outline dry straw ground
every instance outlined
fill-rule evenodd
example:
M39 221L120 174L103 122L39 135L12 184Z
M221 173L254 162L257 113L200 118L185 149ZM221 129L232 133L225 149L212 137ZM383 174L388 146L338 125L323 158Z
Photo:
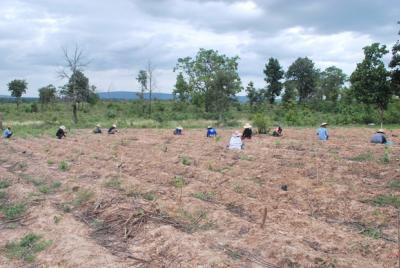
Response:
M331 129L331 140L325 143L317 141L314 129L292 129L285 129L284 137L257 136L247 143L243 152L233 152L225 149L231 131L222 131L219 139L205 139L203 130L190 130L180 137L174 137L169 130L124 130L116 135L92 135L89 130L81 130L64 140L50 139L46 137L5 141L0 142L0 177L10 183L2 202L10 204L26 203L27 211L12 218L0 214L0 248L30 232L41 235L53 244L38 254L35 265L41 267L314 267L394 267L397 262L397 212L395 206L399 206L400 151L397 145L385 150L385 146L368 144L371 129ZM10 259L1 250L0 261L2 267L23 267L31 265L16 259ZM390 137L394 142L399 143L399 137ZM288 191L281 190L283 184L288 186Z

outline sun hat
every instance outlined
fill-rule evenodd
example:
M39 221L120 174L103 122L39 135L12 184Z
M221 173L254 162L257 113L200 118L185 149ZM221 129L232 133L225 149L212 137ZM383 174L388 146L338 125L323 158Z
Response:
M61 127L60 125L60 129L65 130L66 128L66 127L62 125Z
M116 128L117 127L116 124L113 124L112 127Z
M383 133L384 135L385 131L385 130L381 128L381 129L378 130L377 133Z
M321 127L324 126L325 126L329 124L325 122L320 125Z
M179 126L175 129L182 130L183 130L183 127L181 126Z
M248 123L246 123L243 128L246 128L244 129L248 128L252 128L252 126Z
M211 129L213 127L210 125L206 128Z
M100 124L96 124L96 127L100 128L101 127Z

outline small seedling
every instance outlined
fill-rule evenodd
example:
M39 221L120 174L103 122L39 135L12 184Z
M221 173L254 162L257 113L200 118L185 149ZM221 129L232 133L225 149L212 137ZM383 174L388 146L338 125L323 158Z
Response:
M26 205L22 203L16 203L14 204L9 204L5 206L0 208L0 209L3 213L5 218L8 220L12 220L17 218L21 216L25 213L26 209Z
M59 167L58 165L59 170L64 172L69 170L69 166L67 162L63 161L62 160L59 164Z
M374 239L380 239L381 237L381 231L379 229L370 227L371 228L366 228L366 229L362 231L362 235L363 234Z
M6 199L7 195L8 194L4 191L0 191L0 200Z
M41 193L45 194L49 194L51 191L51 189L46 185L42 185L44 186L40 186L38 189Z
M53 217L53 220L56 225L57 224L61 221L61 217L56 215Z
M383 206L390 205L397 208L400 208L400 197L392 195L379 195L377 196L371 200L372 203L377 206Z
M194 194L193 193L193 197L194 197L203 201L205 201L210 202L214 200L214 198L215 194L211 192L198 192Z
M381 159L381 163L385 164L389 164L390 162L390 156L389 149L387 148L385 148L385 150L384 154Z
M359 154L359 155L353 157L349 157L348 160L353 161L359 162L363 162L370 161L374 159L372 152L368 151L367 152Z
M244 190L242 186L238 184L234 185L234 186L233 190L237 193L239 194L243 193Z
M121 191L122 189L121 182L118 178L114 178L110 180L105 183L105 185L108 189L109 188Z
M188 184L186 180L181 176L175 176L173 180L171 182L172 185L177 188L181 188L187 185Z
M83 189L77 192L77 196L73 203L77 206L87 203L94 195L95 194L91 191Z
M65 161L61 161L58 166L58 169L61 171L68 171L69 169L69 164Z
M99 219L95 219L90 223L92 224L90 224L92 228L97 229L101 228L101 226L102 228L104 224L104 220Z
M400 180L394 180L390 182L389 187L393 189L400 189Z
M0 189L4 189L9 187L11 184L8 180L1 180L0 183Z
M152 201L156 200L156 194L153 192L148 192L142 195L142 196L145 200Z
M31 262L35 261L36 254L44 250L53 243L49 240L42 240L41 236L31 233L22 238L19 242L15 242L7 243L5 247L5 252L8 257L22 260L27 262Z
M55 189L60 188L62 184L60 184L62 183L58 181L54 181L51 186L52 189Z
M183 165L190 166L192 164L192 160L188 157L186 156L182 156L181 159Z
M48 161L47 159L47 164L50 165L54 165L55 164L54 160L49 159Z

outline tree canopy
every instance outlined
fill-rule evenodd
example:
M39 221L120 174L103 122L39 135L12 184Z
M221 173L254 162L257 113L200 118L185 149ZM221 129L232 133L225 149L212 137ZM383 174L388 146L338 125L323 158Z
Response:
M314 68L314 63L310 58L304 57L306 58L298 58L295 62L290 65L286 74L286 79L293 82L292 86L293 85L296 89L298 94L299 99L298 99L300 103L311 99L315 95L316 89L316 85L318 77L318 70Z
M337 101L340 94L341 90L343 87L347 77L346 75L341 69L334 66L331 66L327 68L321 73L320 81L320 85L322 94L327 98L325 99L331 101L335 102Z
M17 106L18 107L20 103L22 95L26 93L26 90L28 85L26 81L24 80L20 80L16 79L8 83L8 89L11 93L11 96L16 98L16 102Z
M195 57L195 58L188 57L184 58L179 58L176 66L174 70L183 74L177 77L182 81L182 76L188 85L183 88L185 92L182 91L178 93L190 96L190 101L194 104L205 109L206 112L221 112L219 104L222 102L228 105L230 104L233 96L237 93L241 91L241 81L237 71L239 57L228 57L213 50L200 49ZM217 99L216 97L221 98L223 99Z
M42 105L46 105L55 101L57 96L56 97L57 91L56 87L50 84L49 86L43 87L39 89L39 101Z
M388 51L385 45L381 45L378 43L373 43L372 45L364 47L364 60L358 64L356 69L351 75L350 79L352 86L353 93L356 99L361 102L368 105L375 105L379 110L381 114L381 118L383 121L383 113L392 97L393 93L393 89L390 85L389 77L390 73L386 69L382 57L389 52Z
M270 58L264 69L265 78L264 79L267 84L266 90L266 94L265 98L272 104L275 102L275 98L279 96L280 96L281 92L283 88L283 84L281 81L283 78L285 73L282 68L278 60L274 58Z

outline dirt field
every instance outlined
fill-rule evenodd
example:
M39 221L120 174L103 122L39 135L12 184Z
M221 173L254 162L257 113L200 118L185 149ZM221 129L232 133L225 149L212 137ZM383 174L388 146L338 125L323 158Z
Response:
M9 258L1 250L0 263L2 267L275 267L395 267L397 263L397 209L400 185L400 150L398 145L390 147L369 144L371 129L352 129L336 128L330 130L331 140L325 143L317 141L314 129L286 129L282 138L258 136L247 142L244 152L235 152L225 149L232 131L222 131L219 139L205 139L203 130L188 130L183 137L173 137L170 130L123 130L117 135L94 135L82 130L64 140L46 138L18 139L0 142L0 176L12 184L6 189L8 202L23 202L27 204L26 214L10 222L0 215L0 248L32 231L53 243L38 255L33 264ZM392 197L393 206L382 201L382 195ZM389 138L399 145L400 138L390 136ZM287 191L282 190L282 185L287 185Z

